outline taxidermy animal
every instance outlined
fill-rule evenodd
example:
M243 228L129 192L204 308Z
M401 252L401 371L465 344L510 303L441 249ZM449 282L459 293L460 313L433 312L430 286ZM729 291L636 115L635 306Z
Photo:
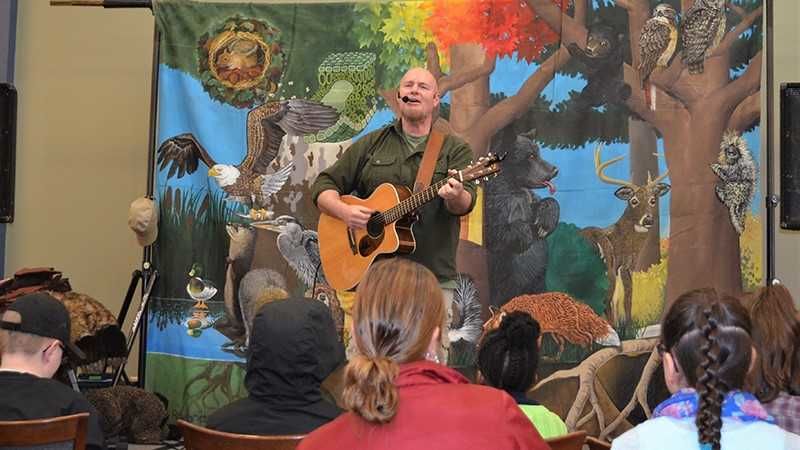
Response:
M271 196L278 192L286 182L293 169L291 163L268 175L267 170L276 159L284 135L308 135L329 127L338 120L339 113L332 107L304 99L268 102L249 111L247 121L247 155L239 165L217 164L190 132L172 137L163 142L158 150L158 161L161 171L169 166L168 179L176 174L180 178L197 170L199 160L209 167L208 173L226 194L226 199L238 202L250 208L250 219L259 220L270 218L265 208Z
M615 32L613 28L600 24L595 24L589 27L585 50L574 43L568 44L568 50L573 58L580 66L588 81L578 98L579 102L589 107L597 107L610 103L622 103L630 97L631 89L623 80L623 55L624 46L620 35Z
M288 298L289 296L285 278L278 272L274 270L265 268L258 268L249 271L242 279L239 288L238 295L240 308L245 329L245 346L249 347L250 338L252 331L252 326L253 320L258 312L264 304L274 301Z
M655 109L655 88L647 82L655 67L667 67L676 49L678 40L677 13L670 4L661 3L653 10L652 17L646 21L642 29L639 41L640 62L637 68L641 82L641 88L651 91L645 94L650 108Z
M683 15L681 26L681 41L683 49L681 56L683 62L688 68L690 74L699 74L704 72L704 61L719 44L726 32L725 0L696 0L692 5Z
M744 139L734 131L728 130L724 134L721 142L718 163L711 165L711 169L720 179L715 188L716 195L723 204L728 208L731 222L738 234L742 234L745 227L745 217L747 209L753 198L757 181L757 169Z
M158 444L166 437L168 416L165 405L166 400L153 393L142 389L129 386L115 386L110 388L90 389L85 392L85 396L98 412L101 428L106 438L122 438L127 442L141 444Z

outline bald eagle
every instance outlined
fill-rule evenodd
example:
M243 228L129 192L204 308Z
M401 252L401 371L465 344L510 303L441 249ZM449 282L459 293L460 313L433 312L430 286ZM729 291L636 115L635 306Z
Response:
M250 218L264 220L267 214L265 207L270 196L279 191L286 182L293 169L290 163L270 174L266 171L276 158L284 135L305 135L314 133L329 127L338 121L339 113L332 107L304 99L267 102L249 111L247 119L247 153L245 159L237 166L216 163L190 132L166 139L158 148L159 171L169 167L168 179L177 174L177 178L196 172L199 159L209 168L208 173L226 194L226 199L236 201L250 207Z

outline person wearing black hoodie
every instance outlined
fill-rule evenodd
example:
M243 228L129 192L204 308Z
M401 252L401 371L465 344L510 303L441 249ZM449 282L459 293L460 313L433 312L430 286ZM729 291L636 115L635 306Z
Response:
M247 363L245 382L249 395L216 411L208 417L207 427L225 432L256 435L306 434L336 418L342 412L336 405L324 399L321 392L321 382L346 360L343 345L339 342L334 323L326 306L317 300L295 298L272 302L263 306L254 319Z

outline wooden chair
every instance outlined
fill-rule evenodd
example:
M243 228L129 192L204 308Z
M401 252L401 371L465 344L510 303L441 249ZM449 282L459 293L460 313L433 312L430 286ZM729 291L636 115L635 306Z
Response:
M562 436L545 440L552 450L582 450L584 444L586 440L586 431L579 430Z
M587 436L585 443L589 450L611 450L611 443L596 438L591 436Z
M66 449L70 444L73 450L85 450L88 425L89 413L80 413L72 415L43 419L16 421L0 421L0 447L28 447L35 448L40 447L55 448L54 444L63 444Z
M218 431L199 426L183 420L177 420L177 426L183 435L185 450L294 450L306 435L286 435L268 436L237 434Z

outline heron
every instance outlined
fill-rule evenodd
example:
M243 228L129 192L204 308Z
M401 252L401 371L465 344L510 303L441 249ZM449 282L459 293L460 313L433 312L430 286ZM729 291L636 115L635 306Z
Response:
M297 275L300 280L308 289L312 289L318 284L328 284L320 268L319 238L316 231L305 229L294 216L282 215L274 219L250 223L252 227L264 229L278 233L277 240L277 246L280 253Z

